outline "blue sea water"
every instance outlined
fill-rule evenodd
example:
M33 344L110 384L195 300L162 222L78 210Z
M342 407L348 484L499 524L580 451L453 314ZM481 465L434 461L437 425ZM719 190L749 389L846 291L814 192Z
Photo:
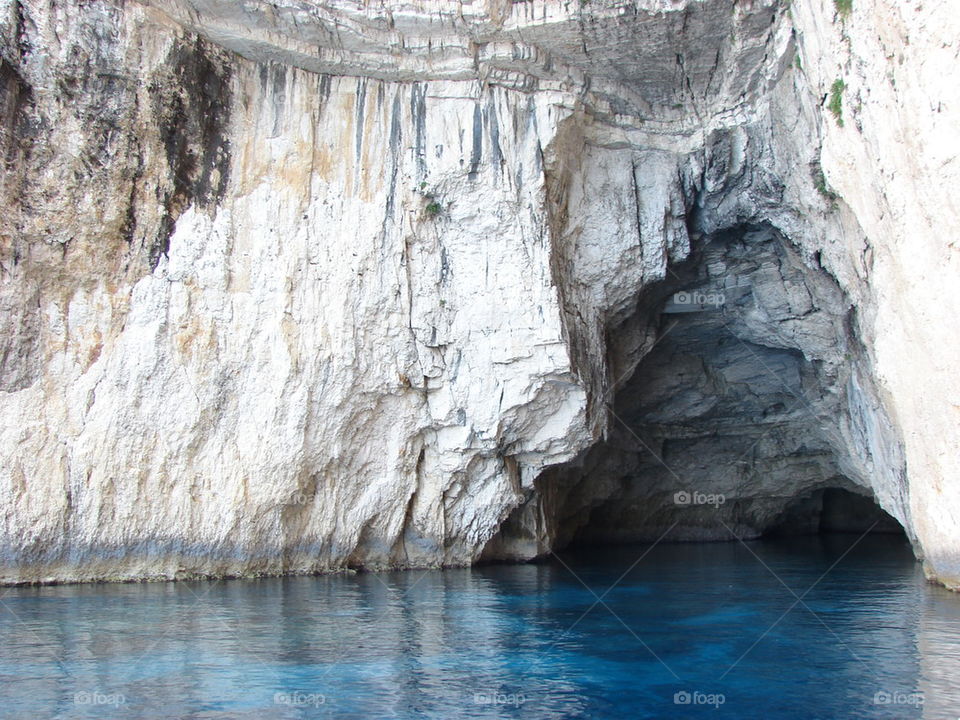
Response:
M674 718L960 718L960 596L926 583L906 544L894 537L857 538L855 534L741 543L628 546L568 554L542 564L277 579L1 589L0 602L0 718Z

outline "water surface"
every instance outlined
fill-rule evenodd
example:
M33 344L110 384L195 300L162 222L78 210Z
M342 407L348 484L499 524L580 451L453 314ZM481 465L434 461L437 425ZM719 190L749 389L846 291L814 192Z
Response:
M321 717L366 718L955 718L960 717L960 597L925 582L906 545L891 537L867 537L850 550L858 536L839 535L763 542L637 546L569 554L545 564L278 579L0 589L0 716L15 718L306 718Z

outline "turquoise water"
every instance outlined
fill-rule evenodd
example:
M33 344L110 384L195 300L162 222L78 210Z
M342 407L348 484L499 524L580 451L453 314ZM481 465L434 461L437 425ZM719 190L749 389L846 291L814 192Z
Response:
M890 537L867 537L850 550L857 537L840 535L777 541L625 547L567 555L546 564L280 579L4 589L0 598L0 716L14 718L313 718L919 718L960 718L960 597L926 583L906 546Z

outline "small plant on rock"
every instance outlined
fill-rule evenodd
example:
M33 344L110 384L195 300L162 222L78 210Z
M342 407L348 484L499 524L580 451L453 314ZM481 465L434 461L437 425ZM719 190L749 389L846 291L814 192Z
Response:
M820 194L831 207L835 207L838 196L830 187L827 182L825 175L818 160L811 165L811 177L816 188Z
M833 82L831 87L829 100L827 106L828 110L833 114L838 125L843 128L844 123L842 113L842 96L846 86L845 82L840 77Z
M842 20L846 20L852 12L852 4L853 0L834 0L834 4L837 14Z
M443 211L443 207L437 199L435 193L429 189L425 181L420 183L419 189L419 193L425 203L423 210L423 215L428 218L432 219L441 215Z

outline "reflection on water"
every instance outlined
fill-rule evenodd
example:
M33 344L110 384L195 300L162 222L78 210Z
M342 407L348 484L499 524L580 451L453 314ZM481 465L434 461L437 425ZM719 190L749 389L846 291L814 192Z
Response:
M960 716L960 597L926 583L906 546L890 537L868 537L844 555L857 536L835 536L740 544L661 545L651 549L638 546L571 555L549 564L263 580L5 589L0 602L0 675L3 717L124 717L149 718L476 717L943 718Z

